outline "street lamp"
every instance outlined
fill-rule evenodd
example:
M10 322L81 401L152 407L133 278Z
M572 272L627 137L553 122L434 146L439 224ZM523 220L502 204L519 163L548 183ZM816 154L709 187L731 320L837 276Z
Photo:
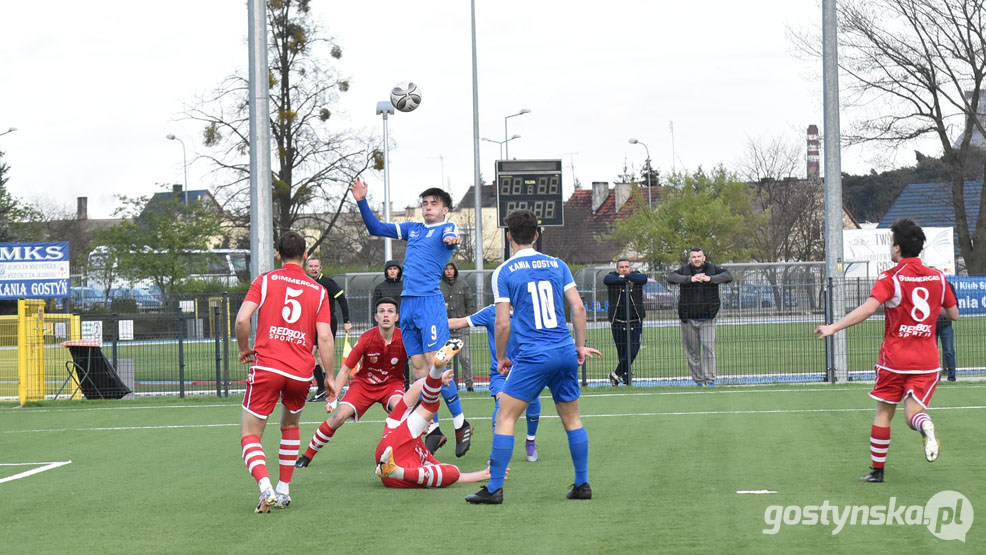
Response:
M651 160L648 147L643 143L634 138L630 138L628 142L631 144L638 144L644 147L647 155L646 162L647 170L647 174L646 178L648 191L648 201L649 207L652 211L653 209L651 191Z
M183 192L184 194L184 203L187 211L188 205L188 190L187 167L187 162L186 149L184 143L181 139L177 137L173 134L169 134L165 137L170 140L177 140L181 145L183 153L184 182Z
M523 115L531 112L531 110L524 108L517 113L509 115L504 118L504 136L505 138L503 143L505 148L505 159L509 159L509 147L507 143L509 142L508 135L507 127L508 119L512 117Z
M395 113L393 103L389 100L384 101L379 101L376 106L376 115L382 115L383 123L384 163L384 221L389 223L391 219L390 187L389 180L389 147L388 124L388 115L392 115ZM385 261L392 260L392 244L390 238L385 238Z
M504 146L511 140L521 138L520 134L516 134L503 141L499 141L484 137L480 140L498 144L500 147L500 160L506 159L504 157Z
M0 136L2 136L15 131L18 129L15 127L10 127L9 129L3 132L0 132Z

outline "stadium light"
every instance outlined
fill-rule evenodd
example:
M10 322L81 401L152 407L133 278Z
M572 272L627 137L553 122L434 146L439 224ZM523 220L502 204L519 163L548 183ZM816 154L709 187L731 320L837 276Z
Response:
M181 139L177 137L173 134L169 134L165 137L170 140L177 140L181 144L183 155L184 183L183 191L184 193L184 202L187 212L188 204L188 191L187 168L187 162L186 149L184 143Z
M484 137L480 140L498 144L500 147L500 160L504 159L504 146L511 140L522 138L520 134L515 134L504 141L499 141Z
M509 115L504 118L504 140L505 154L506 158L503 159L509 159L509 147L507 143L515 136L508 139L507 123L509 118L518 116L529 113L532 111L529 109L525 108L514 114Z
M9 129L1 133L0 132L0 136L2 136L15 131L18 129L15 127L10 127Z
M646 161L647 173L646 179L648 191L648 199L649 209L653 210L651 190L651 160L648 147L644 143L639 141L635 138L631 138L627 141L631 144L638 144L644 147L647 155Z
M390 223L391 217L389 171L389 149L388 126L388 115L395 114L393 102L389 100L379 101L376 106L376 115L382 115L383 121L384 165L384 221ZM384 252L385 263L392 259L392 246L391 237L385 238L385 254Z

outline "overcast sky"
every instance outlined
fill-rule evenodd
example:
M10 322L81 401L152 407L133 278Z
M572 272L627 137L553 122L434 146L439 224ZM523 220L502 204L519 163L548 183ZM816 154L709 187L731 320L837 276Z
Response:
M504 140L504 117L526 107L532 113L510 119L510 157L563 159L567 189L571 189L573 173L586 186L593 181L614 181L625 164L639 171L646 157L644 147L627 143L633 136L648 146L654 167L662 172L740 162L749 141L780 136L803 145L808 124L822 125L821 62L798 59L787 36L788 30L820 27L821 11L815 0L669 2L646 0L581 1L477 0L480 136ZM0 28L0 133L12 126L19 130L0 137L0 148L11 168L8 187L15 196L57 204L74 212L76 196L88 196L90 218L109 217L115 205L113 194L149 194L162 190L155 184L183 182L181 146L164 138L171 132L184 140L190 163L202 148L200 124L181 120L182 109L234 71L247 71L247 12L244 0L171 0L164 2L50 0L42 4L5 2ZM387 99L392 85L405 79L417 82L424 93L420 109L390 119L392 187L396 206L412 203L420 190L441 183L451 187L456 203L472 183L473 170L470 17L468 0L345 2L311 0L319 22L344 50L338 68L351 78L352 87L333 112L338 125L381 135L382 122L374 113L376 101ZM212 187L208 163L199 159L187 168L190 189ZM842 170L860 174L875 164L864 151L844 151ZM483 141L480 151L482 176L491 180L500 146ZM382 176L371 180L371 195L382 200ZM911 165L910 151L897 162Z

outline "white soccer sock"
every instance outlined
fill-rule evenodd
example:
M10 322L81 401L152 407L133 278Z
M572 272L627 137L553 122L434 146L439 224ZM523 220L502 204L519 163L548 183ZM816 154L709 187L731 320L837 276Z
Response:
M258 480L258 485L261 492L262 493L268 489L272 487L270 480L267 476Z
M433 378L439 379L441 378L443 373L444 373L444 368L441 369L437 368L433 365L429 371L429 375Z
M460 413L460 414L453 416L453 424L456 431L464 425L465 419L464 413Z
M275 489L276 493L284 495L289 495L289 483L286 483L279 481Z
M527 441L533 441L535 440L535 436L529 435L526 436Z

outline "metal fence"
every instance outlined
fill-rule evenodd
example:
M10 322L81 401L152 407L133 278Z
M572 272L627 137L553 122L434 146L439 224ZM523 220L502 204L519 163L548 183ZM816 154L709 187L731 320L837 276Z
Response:
M818 382L827 380L825 342L813 339L812 330L823 322L827 283L814 265L784 270L752 267L730 267L736 279L721 288L722 307L716 320L716 381L724 384ZM81 314L82 331L100 328L102 350L114 367L132 369L132 389L137 396L210 394L223 396L244 390L247 367L238 363L233 320L243 297L221 294L180 299L183 312L155 312L103 314ZM632 365L633 385L694 385L683 350L678 313L679 289L658 276L644 290L646 312L639 353ZM589 359L581 369L584 386L606 386L619 358L607 314L607 291L601 279L612 267L578 271L574 277L588 312L587 344L603 352L603 359ZM954 325L958 376L986 374L986 315L966 311ZM846 331L849 380L871 379L883 335L883 314L879 312L869 320ZM352 342L371 325L370 300L373 287L383 279L380 273L333 275L347 293L353 326ZM485 389L491 361L484 328L471 332L470 350L476 389ZM2 353L15 349L15 341L3 336L14 328L0 326L0 398L16 397L16 381ZM52 335L47 364L52 366L44 395L51 398L63 381L64 350L57 350L59 338ZM847 312L865 300L873 286L872 280L845 280ZM459 278L484 281L484 298L477 307L493 302L489 284L491 272L462 271ZM336 339L336 363L341 365L342 334Z

